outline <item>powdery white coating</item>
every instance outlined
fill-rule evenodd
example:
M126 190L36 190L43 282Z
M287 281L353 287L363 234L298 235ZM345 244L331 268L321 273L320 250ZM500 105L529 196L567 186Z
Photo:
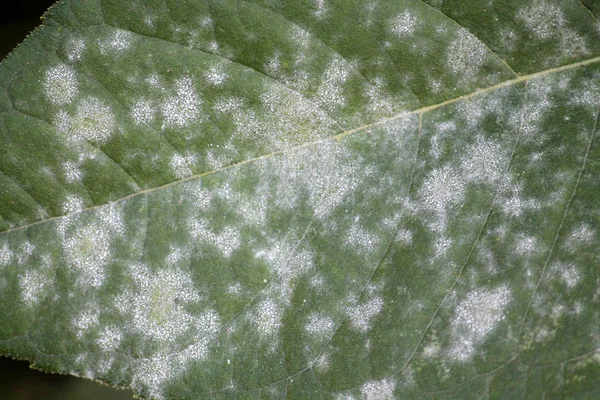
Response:
M393 34L398 37L402 39L413 34L417 23L417 19L415 15L406 9L405 11L399 14L391 21L391 25L390 29Z
M101 55L106 55L110 50L114 51L121 52L130 48L132 35L131 32L126 31L122 30L117 30L112 36L106 39L99 39L98 43Z
M83 140L101 142L107 141L114 132L116 125L115 118L111 108L98 99L93 97L89 97L79 102L74 116L71 116L66 112L62 110L55 116L54 123L57 130L63 133L68 134L70 138L77 140Z
M63 212L66 214L71 214L76 213L80 211L84 208L85 203L84 200L74 195L68 195L65 200L62 206Z
M114 325L106 326L100 333L97 342L101 349L106 352L113 351L120 345L123 335L121 331L118 327Z
M331 317L324 315L321 313L314 312L309 315L308 320L304 326L304 331L309 335L320 337L329 338L333 333L335 329L335 324Z
M407 229L399 229L396 235L396 240L401 242L407 245L411 245L413 240L413 235L411 231Z
M110 260L111 254L110 246L113 239L121 235L124 229L123 220L120 208L110 204L95 211L95 218L91 221L79 215L63 219L57 227L62 240L65 258L70 269L76 273L78 285L89 286L96 288L103 284L105 277L105 270Z
M458 30L456 38L449 44L447 55L447 63L450 70L457 78L460 83L468 83L476 78L481 68L486 63L487 50L481 42L465 29L462 28Z
M207 225L207 223L201 219L191 219L189 225L190 235L196 240L213 245L222 253L224 257L230 257L235 250L241 245L241 239L239 229L231 226L224 228L221 232L217 233Z
M537 1L529 5L520 9L517 13L517 19L521 20L525 25L525 27L536 35L539 39L546 40L550 39L558 34L565 26L566 20L562 10L559 6L543 1Z
M350 245L359 247L370 253L376 248L380 241L380 237L372 233L361 227L358 223L354 223L348 232L347 241Z
M420 190L421 197L423 201L423 206L439 215L445 215L447 209L463 200L465 193L465 183L459 172L450 166L445 166L435 170L428 176Z
M27 306L32 307L38 304L38 302L42 299L48 280L42 271L35 270L28 270L19 278L19 286L21 290L21 299Z
M8 245L5 243L0 250L0 266L6 266L10 263L13 256L13 254Z
M452 334L452 343L449 353L456 361L466 361L472 358L476 350L476 346L480 344L490 332L494 330L498 323L504 319L505 309L510 300L510 289L506 286L502 286L493 290L480 289L468 293L465 299L460 302L456 309L455 316L451 324Z
M566 238L564 246L568 251L573 253L578 251L578 249L585 246L592 245L597 242L596 237L596 233L594 229L587 224L583 223L572 230Z
M275 198L278 206L286 208L294 208L297 204L299 191L308 191L309 202L313 207L315 216L320 219L324 219L337 207L341 204L346 197L359 187L361 178L365 171L361 167L360 160L346 148L331 142L327 142L317 147L304 148L281 159L277 165L273 165L281 177L276 188Z
M334 112L346 105L346 99L343 90L344 85L348 78L350 77L352 68L344 60L336 58L330 62L324 74L323 73L321 84L317 91L317 98L320 105L327 111Z
M535 252L539 247L538 240L534 237L521 234L517 234L519 235L515 235L515 240L516 244L514 248L515 248L517 254L522 256L526 256L531 254Z
M80 60L86 47L85 40L78 38L70 38L66 45L66 49L67 57L71 62L75 62Z
M191 165L195 164L196 160L195 156L183 156L179 154L172 155L169 165L173 171L177 179L182 179L188 177L192 175L192 171L190 167Z
M360 390L362 395L365 400L392 400L395 398L393 393L396 387L396 383L389 379L385 379L378 381L371 381L367 382L361 386Z
M503 195L504 199L500 204L501 211L507 216L513 218L519 218L525 211L532 210L540 209L540 202L536 199L524 199L522 193L522 189L520 185L510 185L505 188Z
M196 326L197 319L186 311L186 305L200 301L200 297L197 293L191 278L187 273L173 268L169 269L162 269L152 272L144 265L135 265L130 268L133 279L133 288L118 296L115 302L117 309L125 316L130 316L133 330L146 337L159 342L168 343L176 343L181 336L192 331Z
M64 64L60 64L48 69L45 75L44 86L46 95L51 102L57 105L65 105L70 103L74 99L78 92L78 84L75 70L71 67Z
M78 165L72 162L66 161L68 162L63 163L62 166L64 173L65 179L68 183L81 182L83 177L83 174Z
M507 157L506 152L498 143L478 138L475 144L468 147L466 156L461 163L461 167L464 172L463 175L469 181L489 183L497 183L504 175L504 168L506 164Z
M577 268L574 264L570 263L556 263L551 267L551 271L556 275L558 275L568 289L573 289L579 282L581 277L579 272Z
M200 116L201 99L195 91L193 81L191 77L187 76L177 80L175 84L175 95L170 97L163 101L160 107L164 117L164 123L166 127L177 127L179 128L186 127Z
M99 312L95 309L88 309L81 312L75 317L73 318L72 323L76 330L77 338L81 339L87 334L89 333L92 328L96 328L99 323Z
M209 84L216 86L220 85L224 83L227 77L227 74L221 71L215 67L214 67L204 74L204 75Z
M131 115L137 125L146 125L154 121L156 111L151 101L141 98L132 106L131 111Z
M253 324L256 326L258 332L263 336L273 336L277 334L281 326L281 319L283 315L283 309L275 300L268 298L263 300L257 305L256 310L251 316Z
M346 313L350 321L351 326L362 332L366 332L371 329L371 321L376 315L380 313L384 303L380 297L375 297L370 299L362 304L353 306L347 308Z

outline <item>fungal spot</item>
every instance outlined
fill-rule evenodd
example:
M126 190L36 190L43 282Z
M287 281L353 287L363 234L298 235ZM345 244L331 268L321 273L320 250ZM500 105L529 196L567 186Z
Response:
M106 352L113 351L120 345L122 338L122 333L116 326L112 325L104 328L99 335L97 342L101 349Z
M334 321L329 317L319 313L312 313L309 317L307 322L304 327L304 329L307 334L312 336L329 338L335 329Z
M44 84L46 95L51 102L57 105L65 105L70 103L74 99L78 92L78 84L75 71L73 68L64 64L60 64L47 70L46 72Z
M486 336L494 330L498 323L504 319L505 315L505 309L510 300L510 292L506 285L490 291L482 289L469 292L464 300L459 303L456 309L455 316L451 324L453 343L450 350L450 354L456 361L466 361L472 358L478 345L484 340Z
M74 195L68 195L65 200L62 207L65 214L71 214L76 213L84 209L84 200Z
M188 76L175 81L175 95L166 99L161 105L161 110L163 114L165 126L182 128L187 126L199 117L200 112L199 108L201 104L201 100L194 88L192 78Z
M65 179L68 183L81 182L83 177L83 173L75 163L71 162L64 162L62 166L64 173Z
M371 321L376 315L380 313L384 303L380 297L375 297L370 299L362 304L357 305L347 308L346 314L350 321L351 326L362 332L368 332L371 328Z
M226 227L221 232L216 233L208 227L205 221L198 219L192 219L189 224L190 234L195 240L199 240L203 242L208 243L216 247L227 258L241 245L241 239L239 229L232 227Z
M281 320L283 313L283 308L272 299L268 298L263 300L257 305L256 310L251 316L252 320L258 331L263 336L273 336L277 334L281 326Z
M96 98L90 97L81 101L78 105L74 116L70 116L69 114L62 110L55 116L54 123L57 130L68 135L72 139L84 141L95 141L101 143L106 142L114 132L116 125L115 119L111 108Z
M195 156L189 156L185 157L176 153L171 159L169 165L178 179L182 179L188 177L192 175L192 171L190 167L192 165L196 162Z
M486 60L486 47L465 29L461 28L457 33L456 37L449 45L447 53L447 61L449 69L457 78L460 83L466 83L475 79L480 69L484 64Z
M18 283L21 290L21 299L27 306L32 307L38 304L44 294L47 280L42 272L34 270L27 270L22 276Z
M91 328L96 328L99 323L99 314L96 310L90 309L84 311L80 313L74 318L72 322L76 330L77 338L81 339L93 329Z
M346 104L346 99L343 91L343 87L350 75L351 71L350 67L340 59L334 59L328 66L322 78L322 82L317 91L317 97L319 102L324 109L333 112L345 106Z
M0 247L0 266L6 266L10 263L13 256L13 254L6 243L5 243L1 249Z
M117 30L112 36L106 39L99 39L98 42L101 54L106 55L110 50L120 52L126 50L130 47L131 43L131 33L123 30Z
M558 275L568 289L573 289L577 285L580 280L580 274L577 268L573 264L569 263L556 263L551 267L551 271Z
M204 75L209 84L216 86L220 85L224 83L227 77L227 74L214 67L207 72Z
M362 396L365 400L393 400L395 397L393 393L396 387L396 383L389 379L386 379L378 381L369 381L362 385L360 389Z
M66 49L67 57L71 62L75 62L80 60L86 47L84 39L74 38L70 38L66 45Z
M137 125L145 125L150 124L154 120L155 116L155 110L152 104L149 100L142 98L137 101L131 108L131 115Z
M392 20L390 29L393 34L398 37L403 38L409 36L413 34L417 23L417 18L409 11L407 10L402 13L398 15Z

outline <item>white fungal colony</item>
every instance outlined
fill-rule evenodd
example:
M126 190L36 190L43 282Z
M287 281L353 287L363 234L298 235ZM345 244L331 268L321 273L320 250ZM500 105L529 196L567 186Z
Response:
M83 216L77 215L61 220L58 226L58 230L61 237L66 260L69 267L77 276L77 281L80 286L97 288L103 284L106 274L106 268L111 258L111 242L123 232L124 228L121 211L117 206L107 205L96 211L94 220L87 219Z
M485 64L487 55L487 50L481 42L465 29L461 28L457 33L456 37L449 45L447 53L447 64L450 70L457 78L460 83L465 83L470 82L477 77L481 67Z
M393 393L396 387L396 383L389 379L385 379L380 381L369 381L362 385L360 389L362 396L365 400L392 400L395 398Z
M390 31L396 36L402 39L413 34L417 24L417 20L416 16L412 13L407 10L402 13L396 16L392 21Z
M124 315L130 315L132 319L132 329L139 334L159 342L174 343L184 334L196 328L197 319L186 311L185 305L197 302L201 299L196 291L192 279L185 273L175 269L162 269L153 273L144 265L135 265L130 268L134 278L134 289L118 296L115 303L118 310Z
M131 111L131 115L137 125L145 125L149 124L154 121L156 111L153 106L151 102L147 99L141 98L132 106Z
M330 317L317 312L313 312L309 317L307 322L304 327L305 332L309 335L319 337L323 337L328 339L333 333L335 329L334 321Z
M41 299L47 285L48 279L42 271L34 270L27 270L19 281L19 286L21 290L21 298L24 303L30 307L36 306ZM0 265L2 265L1 261Z
M6 243L0 248L0 266L5 266L9 264L12 258L13 254Z
M194 88L193 80L188 76L176 80L175 87L175 95L168 98L163 101L160 106L164 119L164 123L166 127L173 127L182 128L187 126L200 116L200 112L201 100Z
M476 347L484 341L487 335L495 329L498 323L504 319L505 315L505 309L510 300L510 291L506 285L490 291L482 289L469 292L464 300L459 303L456 309L455 316L451 324L452 334L452 344L448 354L458 361L466 361L472 358L476 351Z
M59 111L55 117L54 124L57 130L68 135L71 139L83 141L95 141L101 143L107 141L116 129L116 123L114 115L110 106L106 105L99 99L93 97L89 97L80 101L76 110L75 115L70 115L64 110Z
M48 98L51 102L57 105L65 105L70 103L74 99L78 92L78 84L75 70L71 67L64 64L60 64L47 70L46 72L44 84L45 91Z

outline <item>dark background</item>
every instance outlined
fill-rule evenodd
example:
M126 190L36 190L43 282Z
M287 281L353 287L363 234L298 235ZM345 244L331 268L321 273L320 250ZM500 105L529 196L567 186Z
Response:
M6 400L132 400L132 391L119 390L87 380L65 375L49 374L30 369L28 361L19 361L0 356L0 399ZM33 29L41 23L40 18L48 7L52 5L55 1L43 0L22 0L18 1L5 1L0 8L0 60L5 58Z

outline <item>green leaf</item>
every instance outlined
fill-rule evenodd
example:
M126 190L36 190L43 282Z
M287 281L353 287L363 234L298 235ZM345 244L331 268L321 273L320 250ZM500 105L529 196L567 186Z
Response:
M168 399L229 398L364 398L368 399L589 398L600 397L600 206L600 141L595 138L600 104L600 11L595 1L511 0L302 1L62 0L45 15L45 22L0 67L0 353L33 361L36 368L87 377L116 386L128 386L144 398Z

